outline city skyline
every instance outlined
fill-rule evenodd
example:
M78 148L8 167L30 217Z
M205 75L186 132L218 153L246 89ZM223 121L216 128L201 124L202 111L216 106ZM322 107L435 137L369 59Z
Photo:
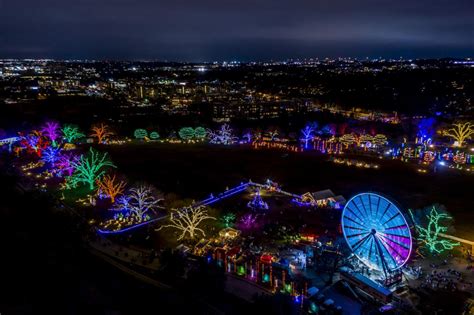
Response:
M49 0L38 7L28 0L15 3L3 3L0 15L2 27L0 33L0 58L112 59L146 59L175 61L280 60L295 58L355 57L414 58L472 57L474 53L474 23L470 15L474 6L468 1L420 1L413 3L406 1L377 3L370 0L354 3L348 1L322 2L299 1L295 3L262 1L258 3L246 2L219 2L211 0L197 3L182 0L171 3L159 3L143 0L137 2L108 0L97 3L88 0L70 3Z

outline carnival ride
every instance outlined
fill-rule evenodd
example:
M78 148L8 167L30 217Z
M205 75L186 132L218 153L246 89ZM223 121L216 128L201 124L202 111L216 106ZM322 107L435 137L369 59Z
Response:
M343 209L341 221L342 230L346 241L351 250L360 261L370 268L383 273L386 278L402 267L406 264L411 254L413 241L409 226L403 214L397 206L386 198L376 193L361 193L351 198Z

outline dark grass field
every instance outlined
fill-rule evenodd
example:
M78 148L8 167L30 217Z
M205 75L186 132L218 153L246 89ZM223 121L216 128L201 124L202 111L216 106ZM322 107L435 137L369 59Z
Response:
M423 174L416 171L416 166L395 161L373 160L381 165L379 169L364 169L336 164L326 161L328 157L310 153L287 153L282 151L256 150L245 147L226 147L203 145L198 145L143 143L134 143L121 146L109 146L102 148L110 154L119 171L127 176L131 182L146 182L152 184L165 193L177 194L182 198L202 199L209 196L211 192L217 193L250 179L257 182L263 182L268 178L279 183L285 190L299 194L309 191L316 191L329 188L336 194L343 194L347 199L360 192L371 191L383 193L400 204L403 209L415 209L437 203L444 205L455 218L455 234L459 236L474 239L474 234L471 230L474 217L474 202L471 197L474 180L473 176L460 173L454 170L442 169L435 173Z

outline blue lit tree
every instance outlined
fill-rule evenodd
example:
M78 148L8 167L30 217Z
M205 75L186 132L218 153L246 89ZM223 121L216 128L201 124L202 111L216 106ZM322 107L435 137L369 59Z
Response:
M306 150L308 146L308 142L313 139L315 131L316 128L311 124L307 124L304 129L301 130L302 136L301 141L305 142L304 143L304 147Z
M50 146L43 151L42 158L43 161L52 165L53 165L57 162L58 162L61 156L61 148L57 147L52 147Z
M430 138L432 139L436 132L435 126L436 122L435 118L429 117L431 118L424 118L419 121L418 126L417 136L423 140L423 141L428 139Z
M216 130L217 131L209 130L208 129L208 134L210 141L211 144L218 144L229 145L234 143L237 141L237 137L234 136L233 131L228 124L223 124L220 129Z

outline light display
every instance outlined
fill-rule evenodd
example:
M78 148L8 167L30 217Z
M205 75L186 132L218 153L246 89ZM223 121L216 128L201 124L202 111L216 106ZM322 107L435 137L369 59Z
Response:
M190 140L195 137L195 131L193 128L189 127L183 127L185 128L181 128L178 133L181 139L186 140L184 141Z
M115 197L120 194L122 194L126 185L125 181L120 181L116 180L116 175L112 176L106 175L101 179L97 180L98 191L102 192L103 193L109 197L112 203L116 202L115 201Z
M376 134L373 138L372 143L377 146L384 146L387 142L387 137L385 135L381 134Z
M60 158L61 148L55 147L48 147L43 151L42 158L43 161L52 164L50 165L54 165Z
M242 137L246 143L251 143L252 141L253 136L251 132L246 132Z
M205 128L201 127L196 127L194 131L194 135L197 139L201 140L207 137L207 132Z
M63 135L63 139L67 141L68 143L72 143L76 140L81 138L85 136L84 134L80 132L78 127L73 125L68 124L70 125L65 125L61 130L61 131Z
M56 146L56 141L60 136L60 127L58 123L54 122L47 122L42 128L41 132L42 130L43 135L51 141L53 146Z
M223 124L220 129L216 130L217 131L208 130L208 134L210 141L210 143L214 144L218 144L229 145L235 143L237 139L238 138L233 135L233 131L228 124Z
M234 222L236 217L234 213L227 213L222 217L222 221L223 221L225 226L227 227L231 227L232 226Z
M39 132L33 131L32 133L22 138L21 142L20 140L20 145L25 148L28 153L33 153L37 155L39 157L41 157L44 149L45 149L49 146L49 142L44 139L40 134Z
M462 147L464 145L465 141L471 138L471 137L474 133L474 125L470 122L466 122L464 123L454 123L452 128L451 128L447 130L443 131L443 135L447 136L454 139L455 141L454 146Z
M371 268L382 271L386 274L402 267L408 260L410 256L412 248L412 238L410 229L405 218L399 209L391 202L387 199L375 193L362 193L351 198L343 209L341 221L342 230L347 243L354 254L366 265Z
M339 138L339 142L343 144L346 148L346 149L351 145L355 143L356 143L356 139L354 135L352 134L345 134Z
M137 139L144 139L148 136L148 132L144 129L139 128L134 131L134 137Z
M434 118L430 117L431 118L424 118L419 121L418 126L418 130L417 135L422 141L429 138L433 138L435 134L435 127L436 121Z
M371 135L367 134L362 134L364 135L360 135L359 139L360 145L364 145L365 147L370 146L373 140L373 137Z
M276 141L277 140L279 135L280 135L279 131L276 129L272 129L268 131L268 135L270 136L270 140L272 141Z
M71 165L74 169L74 173L69 177L67 179L66 183L68 187L77 187L77 183L84 183L88 184L90 189L93 190L95 186L96 181L101 178L105 171L104 169L107 167L116 167L108 158L107 153L102 154L94 149L90 148L88 155L81 155L79 159L75 161L71 161Z
M435 153L432 151L425 151L423 155L423 158L424 162L429 163L433 162L435 159Z
M199 227L201 223L205 220L216 220L216 218L208 215L207 209L203 206L194 207L190 206L178 209L173 209L169 219L171 224L163 225L157 229L158 231L164 228L175 228L181 232L177 240L181 240L187 236L191 239L194 239L199 232L202 236L206 236L204 230Z
M158 132L154 131L153 130L150 134L150 139L155 140L159 139L160 137Z
M464 152L457 152L453 157L453 162L457 164L465 164L466 162L466 156Z
M102 125L92 127L92 137L98 138L97 139L98 143L100 144L104 143L107 139L109 137L114 134L110 131L108 126L104 124L100 124Z
M249 228L253 227L255 223L257 218L255 215L251 214L247 214L242 217L240 221L244 226L244 227Z
M140 187L130 189L127 195L117 199L117 203L113 210L119 211L128 212L135 217L138 222L145 220L148 212L153 210L157 208L163 208L157 204L165 199L160 198L156 198L153 194L151 188L146 186L138 186Z
M72 175L74 171L74 167L72 163L73 161L77 161L79 157L70 153L63 153L65 152L61 153L58 159L55 164L56 167L58 171L58 175L61 176L72 176Z
M268 204L266 202L265 203L261 197L260 191L259 189L255 192L254 197L251 201L248 202L247 206L255 210L264 209L264 210L268 210L269 208Z
M302 136L301 141L305 142L304 143L304 148L307 149L308 147L308 142L313 139L315 130L314 126L308 125L303 129L301 130Z
M429 251L433 253L440 253L446 250L452 249L456 246L461 244L447 239L441 239L439 234L447 231L449 229L447 227L440 225L440 221L443 220L452 219L448 214L439 212L434 205L431 210L429 215L427 215L428 223L426 228L419 225L415 225L419 233L419 237L418 240L425 244Z

